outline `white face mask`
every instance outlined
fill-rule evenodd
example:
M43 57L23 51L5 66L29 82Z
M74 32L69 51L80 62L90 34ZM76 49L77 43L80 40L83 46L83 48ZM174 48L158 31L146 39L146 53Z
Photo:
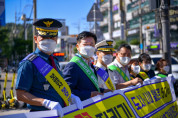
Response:
M126 65L130 62L130 58L128 57L118 57L120 58L120 62L122 65Z
M148 71L151 69L151 64L143 64L143 70Z
M163 69L166 73L168 73L170 68L169 66L164 66Z
M54 49L55 49L57 44L55 40L49 39L45 39L39 42L39 46L42 51L46 53L53 53Z
M94 55L95 49L94 47L90 46L83 46L85 47L81 47L80 50L80 54L85 57L88 58L92 57Z
M136 74L139 74L140 70L140 66L138 65L136 66L132 65L130 66L134 69L131 70Z
M102 61L107 65L111 63L113 59L113 56L110 54L106 55L105 54L102 58Z

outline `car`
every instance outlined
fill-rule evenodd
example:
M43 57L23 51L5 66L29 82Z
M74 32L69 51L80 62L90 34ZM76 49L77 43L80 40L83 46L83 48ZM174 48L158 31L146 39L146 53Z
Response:
M172 56L171 57L172 63L171 68L172 66L172 73L175 79L178 80L178 59ZM163 58L162 54L150 54L150 56L152 59L152 69L155 70L155 66L158 60L161 60L159 59ZM138 58L140 56L138 54L134 56L133 55L132 59ZM155 74L159 73L157 72L159 71L155 71Z
M65 67L69 62L59 62L61 72L62 70L63 72L63 70Z

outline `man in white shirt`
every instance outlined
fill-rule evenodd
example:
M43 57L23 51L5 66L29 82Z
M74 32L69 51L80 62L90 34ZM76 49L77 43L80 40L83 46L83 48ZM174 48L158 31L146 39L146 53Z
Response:
M142 83L142 80L140 78L136 78L132 80L130 79L130 75L128 69L128 65L130 61L131 57L131 47L127 44L121 44L116 53L116 59L110 64L108 66L109 69L113 71L109 71L109 72L111 79L113 79L116 86L116 89L120 89L125 88L129 86L136 85L138 83Z
M115 45L115 41L111 39L107 39L109 40L104 40L96 44L95 47L97 50L96 54L98 58L96 63L95 68L97 72L99 87L107 89L110 89L115 90L116 86L115 88L114 81L109 78L108 79L109 75L107 65L111 63L113 60L113 52L115 51L113 47Z

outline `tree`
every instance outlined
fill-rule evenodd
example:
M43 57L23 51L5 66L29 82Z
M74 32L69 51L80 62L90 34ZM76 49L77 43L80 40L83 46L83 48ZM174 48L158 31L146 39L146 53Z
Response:
M124 40L117 40L116 43L117 44L113 47L116 49L118 49L118 47L122 44L129 44Z
M77 48L75 46L73 49L74 53L77 53Z
M130 41L130 44L133 45L139 45L140 43L141 42L137 39L134 39Z
M8 57L10 57L11 49L10 45L9 44L9 37L8 36L10 31L6 28L5 27L1 27L0 30L0 51L1 49L0 53L1 51L0 55L3 56L10 58Z
M28 53L32 52L33 37L32 30L32 24L28 24L27 32L28 36L26 41L24 38L24 28L22 24L17 24L16 27L16 31L15 28L15 24L13 23L7 23L5 27L0 27L0 54L1 58L8 60L8 65L11 65L14 61L18 62L25 57Z

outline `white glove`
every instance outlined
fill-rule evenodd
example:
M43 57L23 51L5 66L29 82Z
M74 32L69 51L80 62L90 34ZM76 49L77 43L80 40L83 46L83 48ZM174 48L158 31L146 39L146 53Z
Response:
M79 109L83 109L83 105L82 102L79 97L74 95L75 94L71 94L71 102L72 104L76 104L77 108Z
M43 102L43 106L49 109L53 110L57 110L58 115L62 118L64 115L63 111L61 106L58 102L52 101L45 99Z

